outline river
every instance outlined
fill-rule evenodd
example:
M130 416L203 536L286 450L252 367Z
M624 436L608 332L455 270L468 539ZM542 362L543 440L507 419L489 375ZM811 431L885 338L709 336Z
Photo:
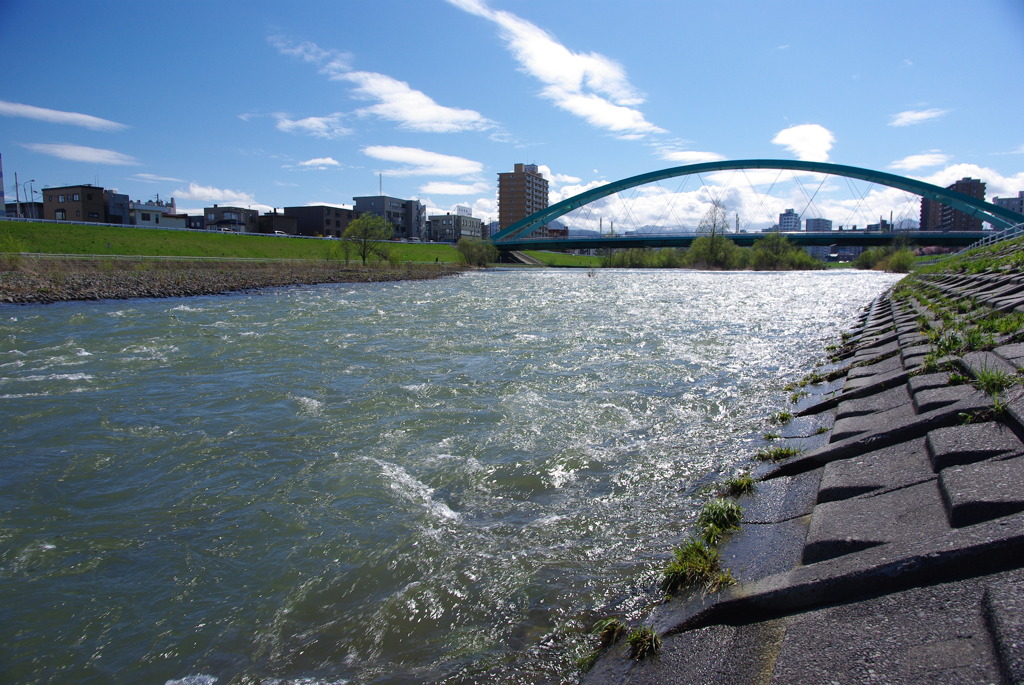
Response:
M495 269L434 281L301 287L222 296L0 307L0 669L2 682L226 684L574 682L576 660L591 646L585 632L596 619L615 613L637 621L657 600L658 573L690 525L711 484L749 464L773 413L786 407L784 385L808 373L865 305L898 277L868 272L733 273Z

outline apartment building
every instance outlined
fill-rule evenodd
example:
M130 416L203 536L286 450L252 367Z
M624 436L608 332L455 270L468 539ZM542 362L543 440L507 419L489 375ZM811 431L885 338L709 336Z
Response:
M354 211L358 217L367 212L384 218L394 229L394 239L423 239L425 235L426 223L426 207L417 200L407 200L380 195L372 196L353 197L355 204Z
M498 174L498 208L500 229L504 229L522 219L548 207L549 183L540 172L537 165L516 163L512 172L503 172ZM545 225L534 234L544 234L547 228Z

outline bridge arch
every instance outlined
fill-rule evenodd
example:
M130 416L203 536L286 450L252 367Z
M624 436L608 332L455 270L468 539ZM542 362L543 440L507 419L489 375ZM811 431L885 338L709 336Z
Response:
M944 204L971 216L990 223L997 229L1007 228L1024 221L1024 217L1010 210L956 191L902 176L864 168L829 163L793 160L749 159L745 160L728 160L673 167L637 175L591 189L550 206L511 225L492 236L492 240L499 248L503 241L524 239L540 227L565 214L602 198L630 188L675 177L711 172L744 169L769 169L813 172L848 177L900 189Z

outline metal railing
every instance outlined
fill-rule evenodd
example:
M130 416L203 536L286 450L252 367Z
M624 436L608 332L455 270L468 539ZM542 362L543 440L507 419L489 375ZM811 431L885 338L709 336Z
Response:
M1008 240L1012 239L1024 234L1024 223L1018 223L1018 224L986 236L975 242L951 256L958 256L975 249L992 245Z

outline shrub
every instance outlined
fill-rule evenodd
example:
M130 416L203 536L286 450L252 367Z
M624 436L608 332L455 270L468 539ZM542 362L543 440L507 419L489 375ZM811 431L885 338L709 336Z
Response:
M460 254L464 262L472 266L478 266L482 267L497 261L499 256L497 248L489 241L485 241L477 238L467 237L462 237L455 246Z

